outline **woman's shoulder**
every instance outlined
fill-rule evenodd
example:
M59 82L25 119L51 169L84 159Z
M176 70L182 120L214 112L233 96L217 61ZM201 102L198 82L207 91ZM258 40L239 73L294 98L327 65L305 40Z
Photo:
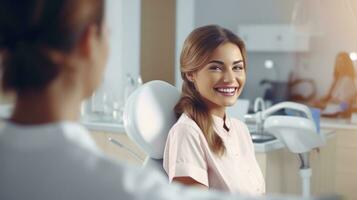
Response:
M197 137L201 135L202 131L201 130L195 121L186 114L184 112L179 118L177 122L171 127L169 135L170 134L174 134L178 132L181 134L179 135L193 135Z
M235 128L238 133L239 131L239 134L244 134L250 136L250 133L248 127L245 122L241 121L240 119L234 118L230 118L231 122Z

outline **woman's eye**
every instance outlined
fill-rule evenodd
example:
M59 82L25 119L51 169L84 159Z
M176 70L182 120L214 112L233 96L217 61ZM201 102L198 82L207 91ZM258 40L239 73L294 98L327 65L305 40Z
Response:
M233 70L236 71L243 71L244 69L244 68L243 64L241 64L233 66Z
M221 71L221 67L217 66L211 66L210 65L209 70L214 71Z

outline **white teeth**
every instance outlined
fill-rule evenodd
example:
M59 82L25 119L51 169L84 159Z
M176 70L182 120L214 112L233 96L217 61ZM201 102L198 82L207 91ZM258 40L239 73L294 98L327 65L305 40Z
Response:
M237 89L233 88L218 88L216 89L220 92L227 93L232 93Z

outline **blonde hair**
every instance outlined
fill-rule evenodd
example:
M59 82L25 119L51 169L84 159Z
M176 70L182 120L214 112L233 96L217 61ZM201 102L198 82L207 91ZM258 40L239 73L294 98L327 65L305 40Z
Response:
M336 59L334 69L334 78L337 79L342 77L343 76L347 76L351 78L353 80L355 80L355 75L354 66L352 61L347 52L340 52L336 57Z
M206 26L200 27L191 32L184 42L180 58L180 64L181 76L183 80L182 91L181 98L174 108L178 118L182 113L186 113L191 119L195 121L202 131L211 150L218 155L223 155L225 151L225 147L223 141L213 129L213 120L208 108L204 101L192 82L187 79L186 74L189 73L196 72L202 68L207 64L212 53L219 45L226 43L232 43L237 45L240 50L243 57L243 62L246 66L246 52L244 43L237 35L226 29L216 25L210 25Z

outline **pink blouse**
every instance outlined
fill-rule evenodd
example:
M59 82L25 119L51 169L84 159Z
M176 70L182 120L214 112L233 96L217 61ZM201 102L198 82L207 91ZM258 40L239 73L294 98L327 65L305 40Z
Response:
M164 153L163 166L171 182L174 177L180 177L187 176L208 187L214 189L254 196L264 194L265 192L265 184L264 179L255 157L254 147L247 126L242 122L236 119L226 117L226 125L229 129L229 131L223 128L223 119L219 117L212 115L214 124L214 129L223 140L226 148L226 153L221 156L216 155L211 151L205 138L201 130L195 122L185 114L182 114L178 121L171 129L168 135Z

